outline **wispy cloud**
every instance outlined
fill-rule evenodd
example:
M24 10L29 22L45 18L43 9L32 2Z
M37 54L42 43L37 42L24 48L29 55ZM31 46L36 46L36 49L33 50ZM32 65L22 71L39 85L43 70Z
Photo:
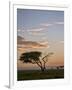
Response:
M57 22L49 23L45 22L47 23L42 23L38 26L36 27L32 27L27 29L21 30L19 28L18 32L20 32L24 33L25 31L29 34L38 36L39 35L44 35L44 31L48 31L49 30L48 27L51 27L55 25L63 25L65 23L63 22Z
M24 38L20 36L17 36L17 41L21 41L25 39Z
M40 28L36 27L38 28L33 28L26 31L32 31L30 32L34 31L38 31L36 32L43 31L44 28L42 27L43 28L38 27Z
M64 22L55 22L55 24L60 25L64 25Z
M31 31L32 32L33 31L38 32L42 31L47 28L58 24L59 25L61 25L65 23L63 22L55 22L51 23L41 23L39 27L32 28L26 31Z
M48 45L48 41L40 41L39 43L43 45Z
M33 32L39 32L43 31L50 26L54 25L53 24L47 23L41 23L40 26L29 29L26 31Z
M45 27L45 28L53 25L54 24L46 23L41 23L43 24L39 24L44 27Z
M41 36L46 34L40 31L29 31L31 32L27 32L31 35L36 36Z
M45 23L39 24L42 26L46 28L47 27L53 26L56 25L63 25L65 23L63 22L54 22L52 23Z
M46 29L43 27L34 27L36 28L28 29L27 31L28 33L35 36L39 36L44 35L43 31Z

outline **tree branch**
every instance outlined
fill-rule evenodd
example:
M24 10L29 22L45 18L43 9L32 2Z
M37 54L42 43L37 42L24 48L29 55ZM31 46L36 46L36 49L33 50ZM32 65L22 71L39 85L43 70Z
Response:
M42 67L37 61L36 63L41 69Z
M42 68L42 63L39 59L39 62Z
M48 56L49 58L53 53L52 52L42 58L43 61L45 62L49 61L48 60ZM46 61L45 60L46 58Z

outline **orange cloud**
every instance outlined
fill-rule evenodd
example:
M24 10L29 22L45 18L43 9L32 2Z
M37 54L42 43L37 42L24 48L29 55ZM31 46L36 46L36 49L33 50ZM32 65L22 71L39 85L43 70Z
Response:
M49 48L48 41L34 42L36 41L28 41L24 39L20 36L18 36L17 43L18 52L19 51L23 51L29 49L35 49L38 48L36 49L41 48Z

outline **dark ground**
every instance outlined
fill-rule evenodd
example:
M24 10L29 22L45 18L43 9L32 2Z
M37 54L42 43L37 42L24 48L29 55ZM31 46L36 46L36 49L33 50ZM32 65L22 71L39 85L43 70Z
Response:
M46 79L55 79L64 78L64 69L49 69L51 70L47 70L43 72L42 72L39 70L18 70L17 73L17 79L18 81L27 80L33 80Z

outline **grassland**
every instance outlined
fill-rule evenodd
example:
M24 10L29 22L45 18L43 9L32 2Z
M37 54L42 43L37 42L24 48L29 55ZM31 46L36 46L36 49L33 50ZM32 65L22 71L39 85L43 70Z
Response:
M51 70L47 70L43 72L42 72L39 70L18 70L17 73L17 79L18 81L27 80L32 80L45 79L51 79L64 78L64 69L57 69L59 70L55 69L49 69Z

